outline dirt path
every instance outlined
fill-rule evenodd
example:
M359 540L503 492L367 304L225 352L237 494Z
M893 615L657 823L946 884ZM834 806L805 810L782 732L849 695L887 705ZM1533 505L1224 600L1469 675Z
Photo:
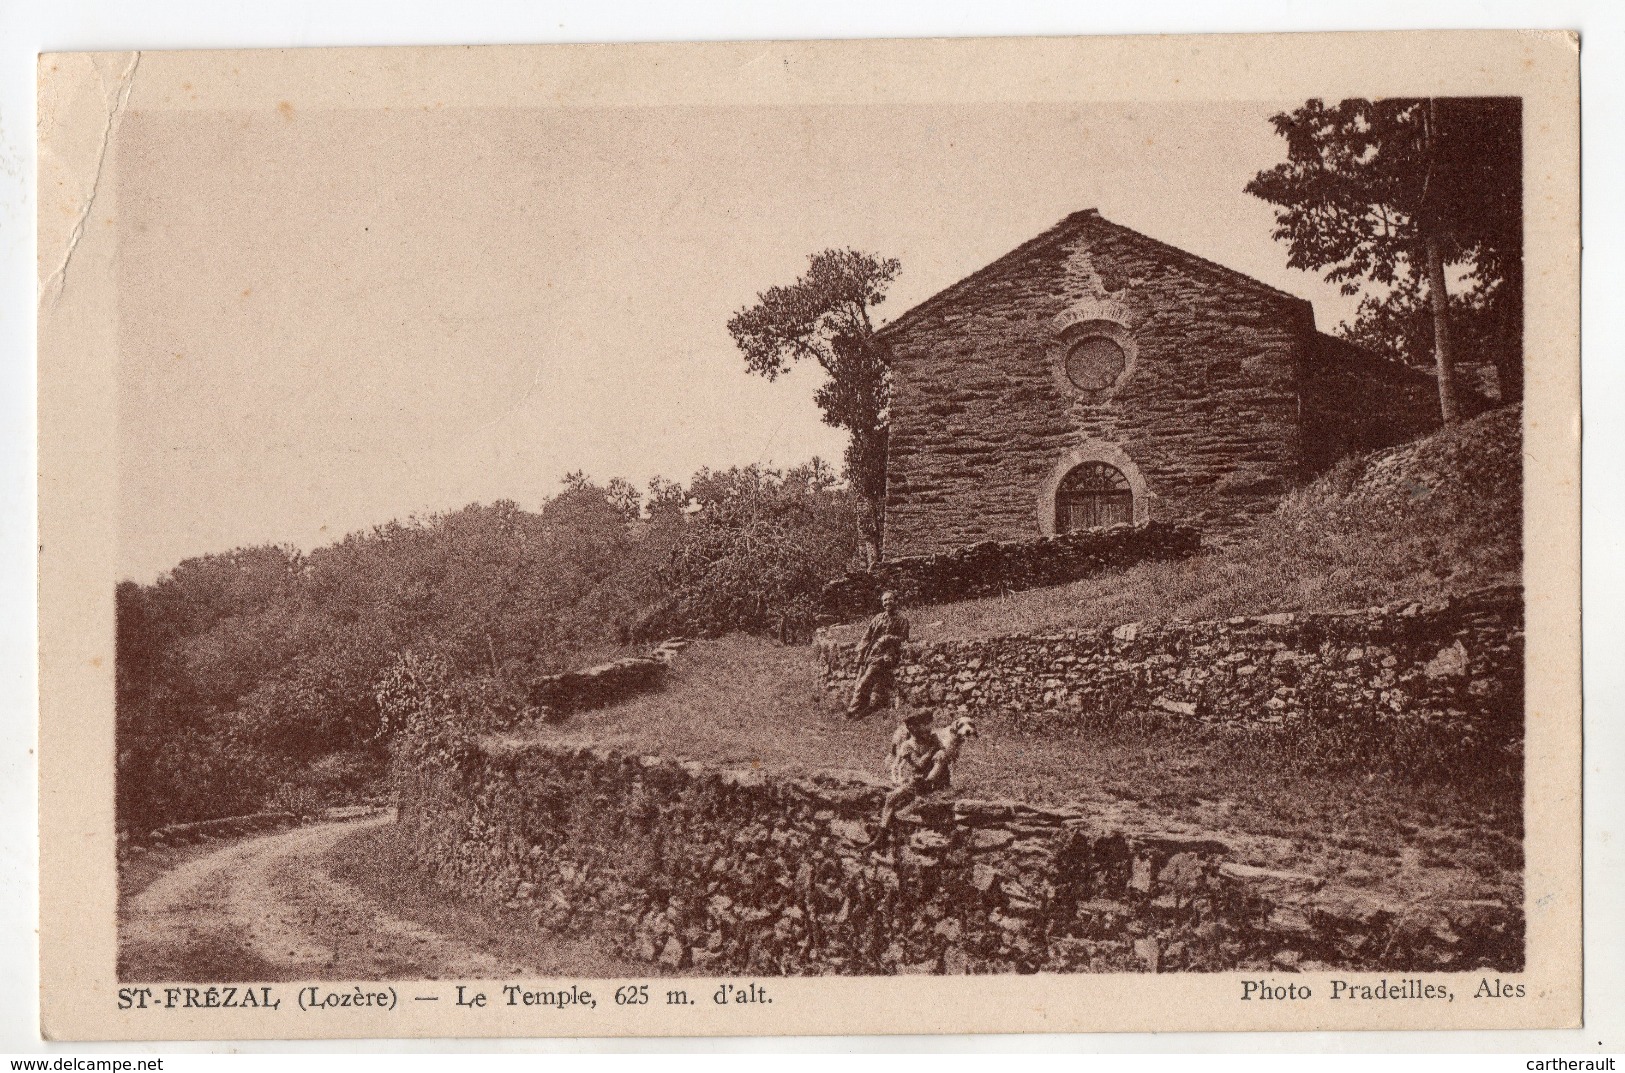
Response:
M120 975L122 979L199 981L319 979L493 978L536 970L471 944L465 936L448 935L394 913L330 871L327 858L339 841L388 825L393 816L386 814L353 821L320 824L239 841L182 862L129 899L120 912Z

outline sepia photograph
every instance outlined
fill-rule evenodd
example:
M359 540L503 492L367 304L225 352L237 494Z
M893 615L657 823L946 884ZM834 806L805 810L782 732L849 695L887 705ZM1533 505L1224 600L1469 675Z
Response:
M799 978L1164 978L1222 982L1225 1001L1445 1017L1578 986L1535 965L1578 961L1549 892L1577 884L1578 699L1573 338L1561 250L1576 220L1545 221L1544 262L1526 246L1532 142L1551 126L1524 89L1405 92L1402 80L1296 77L1189 92L1122 94L823 92L870 44L693 47L673 67L723 66L790 82L788 94L535 92L505 102L458 96L435 51L42 55L42 80L105 122L62 165L97 187L41 250L42 309L97 286L103 401L78 410L79 356L42 364L42 444L57 391L67 439L99 457L94 566L74 581L105 640L104 717L64 736L108 754L82 777L111 910L109 984L124 1018L211 992L240 1010L490 1001L524 1034L556 1033L528 1011L767 1007ZM595 86L665 55L620 45L621 54L509 50L491 68ZM353 56L411 90L343 105ZM1528 37L1563 99L1563 38ZM1531 702L1534 645L1560 650ZM1532 338L1537 275L1548 336ZM1021 64L990 46L986 75Z

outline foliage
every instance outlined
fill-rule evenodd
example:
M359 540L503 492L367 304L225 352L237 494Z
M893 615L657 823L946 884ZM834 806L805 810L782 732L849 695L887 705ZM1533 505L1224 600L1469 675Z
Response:
M1443 267L1456 267L1476 281L1477 303L1432 309L1440 324L1459 319L1463 312L1482 314L1471 334L1492 336L1504 397L1510 401L1521 384L1521 371L1511 368L1521 360L1522 214L1521 102L1511 98L1347 100L1332 106L1313 98L1296 110L1271 117L1275 129L1287 142L1287 161L1259 173L1246 187L1247 192L1277 206L1275 239L1287 243L1291 267L1320 270L1349 295L1366 291L1364 339L1382 338L1375 327L1385 320L1415 319L1424 287L1444 289ZM1406 346L1398 355L1420 364L1414 334L1388 335ZM1448 360L1428 325L1428 344L1444 378Z
M185 560L151 586L123 583L117 589L118 822L143 828L260 810L270 802L330 802L371 792L394 730L385 713L410 713L413 696L434 690L457 692L459 709L510 722L527 717L526 682L612 655L649 608L675 595L687 613L670 620L683 630L767 627L776 607L796 605L849 563L858 542L858 512L827 466L817 461L784 474L755 467L697 474L689 486L656 477L645 497L624 480L600 485L577 472L535 513L505 501L375 527L308 554L275 545Z
M844 462L847 479L869 505L870 540L878 547L884 486L887 418L890 398L889 353L875 338L870 311L884 301L886 289L900 271L900 261L850 249L828 249L810 256L808 271L791 284L771 287L757 296L756 304L736 312L727 326L750 370L772 381L803 359L816 360L828 377L815 396L826 424L848 430L851 435Z
M805 640L810 636L815 600L823 583L849 565L859 537L859 513L850 494L837 488L833 471L818 459L782 474L754 465L721 472L702 470L689 486L695 510L684 524L657 526L649 541L660 548L655 574L659 590L670 594L637 622L633 632L638 640L674 634L717 635L739 627L771 632L783 640Z
M1516 303L1505 280L1487 279L1475 273L1464 279L1465 290L1448 297L1454 344L1462 364L1495 369L1493 394L1516 397L1521 373L1521 330L1507 327ZM1371 352L1389 356L1417 368L1428 369L1433 362L1434 324L1427 298L1416 279L1401 280L1385 294L1363 296L1352 324L1339 325L1336 335Z

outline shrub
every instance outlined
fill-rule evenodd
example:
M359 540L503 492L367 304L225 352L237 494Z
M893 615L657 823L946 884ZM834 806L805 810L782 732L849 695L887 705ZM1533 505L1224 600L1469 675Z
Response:
M627 640L639 615L670 596L672 632L766 629L800 615L816 587L848 561L859 539L852 499L817 462L785 473L756 467L698 474L688 487L657 479L651 485L646 517L637 491L621 480L600 487L578 472L536 513L502 502L382 525L306 555L287 547L252 548L187 560L152 585L121 584L117 590L117 724L120 824L143 826L257 811L278 793L308 792L324 800L358 791L366 764L328 758L380 753L387 726L389 679L402 652L431 653L461 709L493 725L527 718L526 683L547 675L603 660Z

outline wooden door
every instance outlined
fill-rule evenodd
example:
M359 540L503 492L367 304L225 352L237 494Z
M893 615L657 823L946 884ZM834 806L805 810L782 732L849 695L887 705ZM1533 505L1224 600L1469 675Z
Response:
M1116 468L1101 462L1090 462L1079 466L1067 474L1058 490L1056 500L1056 533L1064 533L1121 524L1132 524L1134 517L1132 492L1125 477Z

